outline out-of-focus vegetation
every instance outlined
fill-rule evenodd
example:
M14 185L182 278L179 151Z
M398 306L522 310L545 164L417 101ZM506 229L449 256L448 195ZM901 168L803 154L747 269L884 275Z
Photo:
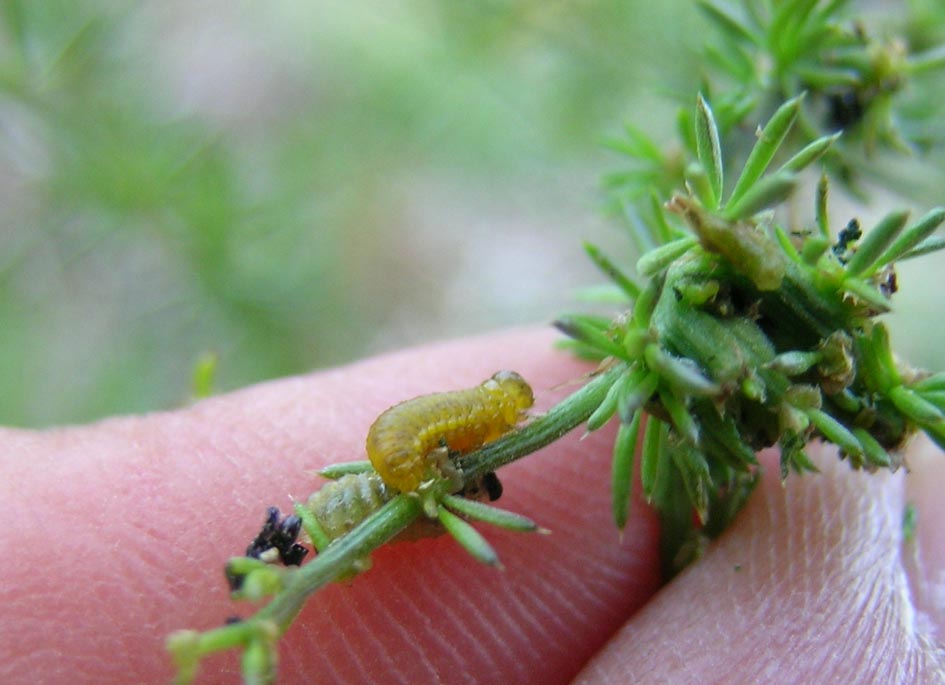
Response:
M40 425L171 406L187 401L194 367L207 351L217 354L218 390L353 359L378 350L503 325L550 319L566 305L572 286L597 280L579 247L582 237L607 242L598 189L601 174L618 163L597 144L627 119L657 137L672 126L672 91L690 92L707 28L692 3L601 0L577 3L536 1L460 3L444 0L356 3L316 2L51 2L3 2L0 18L0 424ZM933 264L900 277L928 281L906 287L898 308L918 325L899 334L895 345L918 364L936 366L941 344L922 345L921 331L936 315L943 270ZM927 35L942 23L924 22Z

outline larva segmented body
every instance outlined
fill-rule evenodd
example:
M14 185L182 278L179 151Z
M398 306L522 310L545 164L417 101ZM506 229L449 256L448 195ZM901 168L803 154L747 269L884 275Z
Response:
M308 497L304 506L330 542L345 535L398 494L386 485L376 473L368 471L349 474L328 482ZM300 564L308 550L296 541L301 528L306 524L296 515L282 516L277 507L268 507L264 526L247 549L246 556L271 563L280 561L287 566ZM437 535L441 532L435 522L421 518L400 535L401 539L415 539ZM245 573L238 573L228 564L224 569L231 591L239 591L244 585ZM371 564L366 557L355 564L354 571L366 570ZM316 546L315 540L305 535L304 542Z
M439 465L442 460L441 448L445 447L451 454L464 454L502 436L522 420L534 401L532 389L519 374L511 371L500 371L478 386L465 390L426 395L400 403L383 412L370 428L366 444L368 456L375 470L387 485L401 492L414 492L425 480L442 476Z
M387 486L376 473L367 472L355 474L350 474L326 483L309 497L306 503L307 508L312 512L329 539L334 540L346 534L396 495L397 493Z
M396 491L385 484L377 472L365 471L346 475L326 483L309 497L304 506L313 517L329 543L345 535L397 495ZM271 563L281 562L287 566L299 566L309 550L296 540L304 523L296 514L285 516L275 507L268 507L262 528L246 550L245 556ZM478 479L467 483L458 494L465 498L481 501L494 501L502 495L502 486L495 474L489 471ZM397 540L406 541L441 535L445 531L437 521L421 517L397 536ZM242 589L245 574L234 572L228 564L224 571L232 592ZM357 570L364 570L369 565L368 559L360 561ZM305 539L306 544L315 544L313 540Z
M398 492L385 484L376 472L363 472L343 476L326 484L309 496L306 505L330 540L334 540L348 533L395 496ZM477 482L467 484L466 488L459 494L470 499L494 501L501 495L502 487L496 475L490 472L486 474ZM421 518L397 537L401 540L414 540L441 534L443 530L437 522Z

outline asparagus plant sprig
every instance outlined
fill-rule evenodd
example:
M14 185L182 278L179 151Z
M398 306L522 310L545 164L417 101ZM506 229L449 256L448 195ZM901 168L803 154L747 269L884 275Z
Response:
M588 253L624 294L631 308L613 319L573 316L560 320L559 327L576 341L582 354L608 359L620 372L587 424L595 431L616 415L620 423L614 451L613 506L617 526L625 526L630 482L637 441L642 431L640 470L644 496L662 515L669 564L686 563L702 537L723 529L759 475L756 451L776 444L781 450L781 472L814 470L804 446L816 437L835 443L855 468L896 468L902 463L898 449L918 429L945 448L945 396L940 375L928 376L897 363L890 349L887 329L876 317L888 311L896 287L895 264L945 246L934 232L945 219L945 210L936 208L912 224L906 212L892 212L864 233L854 221L832 238L827 217L827 181L822 177L810 222L784 227L773 209L792 196L800 172L826 153L836 136L820 137L776 167L772 165L797 118L802 98L786 101L760 131L740 173L727 192L718 127L709 103L699 95L694 114L697 159L690 165L688 190L668 197L649 236L663 236L662 242L638 258L634 279L591 246Z
M421 498L380 489L372 507L344 507L343 532L327 531L312 513L311 501L336 483L330 483L294 508L318 555L301 567L277 565L258 558L236 557L227 564L227 577L237 580L236 598L256 601L269 598L269 602L251 617L204 632L183 629L170 635L167 643L178 670L175 683L193 683L201 660L217 652L235 649L243 651L242 669L245 682L266 683L275 681L278 638L288 629L306 601L321 588L364 569L371 552L415 526L426 524ZM464 456L460 463L466 484L477 483L484 475L544 447L586 421L608 391L619 370L613 369L595 376L586 385L520 429ZM479 561L495 566L499 559L484 538L460 517L478 520L512 530L523 532L541 530L525 517L449 494L447 480L435 483L442 506L431 513L454 538ZM319 473L325 477L338 480L361 477L376 478L367 461L330 466Z

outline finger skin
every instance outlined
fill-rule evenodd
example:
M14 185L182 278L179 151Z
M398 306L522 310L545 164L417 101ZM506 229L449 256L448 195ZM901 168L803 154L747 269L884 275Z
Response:
M908 464L910 472L906 479L906 500L914 509L917 521L913 541L904 545L903 553L904 565L909 576L913 600L918 613L916 620L932 637L940 645L945 643L945 534L945 499L942 495L945 484L945 454L928 440L918 440L910 452Z
M327 463L364 458L364 437L372 420L388 406L417 394L473 386L501 368L519 370L534 386L540 410L579 386L555 387L588 371L551 347L552 335L543 331L520 331L408 351L321 373L264 384L173 412L113 419L90 426L40 432L0 431L0 519L4 522L0 592L0 683L164 683L174 674L163 644L167 633L180 628L209 629L233 614L248 615L249 607L229 600L221 569L226 559L243 551L260 526L266 506L290 507L290 496L305 498L319 483L309 472ZM333 585L312 598L281 644L280 683L424 683L567 682L627 617L653 595L658 586L656 523L639 505L621 542L610 520L608 487L610 435L604 431L581 440L578 431L538 454L502 470L504 508L524 513L554 532L550 535L526 535L481 528L504 562L504 572L478 566L447 537L398 544L375 553L373 569L349 583ZM239 683L237 660L231 655L210 660L200 672L200 683Z
M906 558L913 552L903 546L902 527L906 473L859 474L837 459L831 448L816 461L822 473L779 481L774 455L769 455L767 475L733 526L711 547L704 558L670 583L646 608L631 618L574 682L582 685L631 682L662 683L943 683L943 656L932 626L916 613ZM941 532L941 521L927 520L919 527ZM908 478L923 477L914 471Z

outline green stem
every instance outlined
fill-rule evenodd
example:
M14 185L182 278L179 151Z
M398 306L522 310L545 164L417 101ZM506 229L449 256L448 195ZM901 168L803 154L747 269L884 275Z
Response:
M336 540L310 562L301 567L294 576L290 585L274 597L272 601L256 614L255 619L271 620L277 624L283 633L288 627L308 596L327 584L349 572L353 564L366 557L377 548L395 537L417 519L422 513L419 498L403 495L398 495L344 536Z
M625 365L618 364L599 375L554 407L522 428L499 439L460 459L459 464L467 481L473 480L512 462L553 442L585 421L602 402L612 384L626 369Z
M257 618L273 620L284 631L308 595L348 572L354 563L397 535L422 514L419 498L400 494L343 537L336 540L311 562L301 567L290 585L257 614ZM523 427L464 457L461 462L464 478L471 481L546 446L585 421L601 402L614 381L626 368L619 364L598 376L543 415Z
M191 642L190 656L195 658L242 644L246 645L256 633L258 627L267 624L276 626L280 635L288 628L310 595L329 583L349 573L353 565L396 536L422 515L421 501L418 497L402 494L394 498L343 537L336 539L311 561L297 570L288 585L254 616L243 623L222 627L200 634L195 644ZM625 370L624 364L617 364L591 381L543 415L518 430L464 457L461 463L465 478L469 481L540 449L584 422L601 402L612 384Z

